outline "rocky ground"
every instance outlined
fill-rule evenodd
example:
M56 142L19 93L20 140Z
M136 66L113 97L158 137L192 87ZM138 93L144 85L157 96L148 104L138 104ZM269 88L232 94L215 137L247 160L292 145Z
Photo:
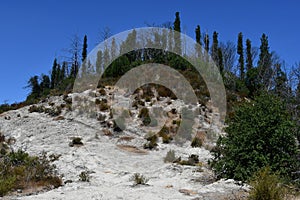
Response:
M120 131L113 122L113 117L110 111L111 101L114 97L115 88L107 88L96 91L88 91L78 95L96 103L99 110L84 113L83 110L77 109L77 116L71 110L72 95L74 100L74 94L56 97L50 97L34 107L29 106L0 115L0 131L8 138L12 138L11 147L16 150L21 148L34 155L45 152L49 155L55 155L59 157L54 163L57 167L57 171L62 177L64 185L56 189L44 191L20 191L4 198L5 199L108 199L193 199L243 199L247 194L248 187L239 185L232 180L222 180L216 181L213 174L206 162L212 157L209 151L213 146L211 133L222 134L222 125L213 123L213 117L218 115L213 108L198 105L194 108L200 110L193 127L193 132L200 137L203 144L201 148L192 148L189 141L179 144L173 141L167 144L162 142L161 136L155 148L151 150L142 148L147 141L144 137L151 131L155 131L155 128L149 129L143 125L142 119L138 116L144 106L150 109L155 105L160 105L166 114L164 123L168 129L170 135L175 134L178 124L172 122L180 119L180 111L184 104L178 100L172 100L168 97L164 98L155 97L147 101L137 94L129 96L124 94L122 98L134 98L143 101L145 105L137 105L130 109L131 120L124 131ZM199 163L194 166L163 162L169 150L174 150L176 157L186 160L192 154L198 155ZM135 173L140 173L150 181L143 185L135 185L131 179ZM82 139L83 145L72 145L72 140L77 137ZM79 176L82 172L89 177L89 182L80 180ZM163 120L159 119L158 125Z

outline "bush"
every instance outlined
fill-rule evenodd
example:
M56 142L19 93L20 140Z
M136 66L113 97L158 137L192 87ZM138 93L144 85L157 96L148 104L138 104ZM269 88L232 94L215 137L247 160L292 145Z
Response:
M278 176L272 173L269 167L265 167L257 172L253 177L250 182L251 187L252 187L249 194L249 200L280 200L284 199L287 193L287 190L283 187L281 182Z
M291 180L293 172L299 170L299 160L297 160L297 146L295 138L296 126L286 111L283 103L275 97L268 95L263 95L258 97L252 102L245 102L235 109L234 113L231 118L227 119L228 126L225 130L228 135L218 138L217 145L213 150L214 159L210 163L215 171L218 178L231 178L245 182L257 171L261 168L268 166L274 171L278 171L280 175Z
M82 146L83 144L82 139L80 137L76 137L74 138L73 138L69 145L70 147L77 146Z
M150 149L150 150L157 147L158 146L157 143L158 138L157 135L154 134L154 135L149 136L147 139L148 142L145 144L144 145L144 149Z
M167 144L171 142L171 140L173 140L172 136L170 135L169 130L166 126L162 126L164 127L158 132L158 134L162 139L163 143Z
M79 180L85 182L90 182L90 174L89 176L88 172L84 171L80 173L79 176Z
M196 137L194 137L192 141L191 146L195 148L196 147L201 147L202 145L202 140L200 138Z
M18 152L12 152L8 154L1 158L0 163L0 170L1 168L0 177L0 196L4 196L9 192L14 189L27 189L31 187L38 186L53 186L56 188L62 185L61 178L57 176L55 172L56 166L51 164L51 163L44 152L40 157L35 156L31 156L27 153L21 150L16 151Z
M148 179L144 176L138 173L136 173L131 177L131 181L135 182L134 183L134 185L146 185L146 183L150 180Z

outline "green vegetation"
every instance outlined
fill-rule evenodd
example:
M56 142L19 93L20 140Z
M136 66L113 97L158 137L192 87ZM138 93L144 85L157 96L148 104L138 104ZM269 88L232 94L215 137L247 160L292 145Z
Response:
M234 112L227 122L229 126L225 129L227 135L218 139L217 146L213 149L214 158L211 164L215 171L218 178L234 178L235 180L248 181L252 174L264 167L269 166L272 171L277 171L279 175L287 180L295 180L300 177L294 177L295 172L299 170L300 163L297 157L299 153L296 142L296 134L300 129L291 118L285 108L285 106L278 98L271 95L261 95L250 102L246 102L236 107Z
M1 168L0 177L0 196L4 196L9 192L18 189L25 189L29 187L50 186L58 187L62 185L62 181L60 177L59 178L55 172L56 166L52 164L47 157L45 153L40 156L31 156L27 153L21 150L16 151L18 152L11 152L0 156L0 170Z
M260 170L256 173L254 175L251 179L250 184L251 188L250 193L248 199L251 200L282 200L286 198L287 196L287 188L285 188L280 179L276 174L273 174L269 167L265 167Z
M79 180L83 182L90 182L90 176L88 172L84 171L82 171L79 175Z
M149 180L150 179L148 179L144 176L138 173L135 173L131 178L130 180L133 181L135 186L138 185L146 185Z

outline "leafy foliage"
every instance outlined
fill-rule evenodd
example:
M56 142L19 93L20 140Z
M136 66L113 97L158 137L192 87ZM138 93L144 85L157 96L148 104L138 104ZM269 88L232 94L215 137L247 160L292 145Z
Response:
M271 170L277 171L283 176L288 179L292 179L292 173L299 169L299 160L297 160L297 148L295 136L298 128L292 120L286 111L283 103L276 97L268 95L261 95L252 102L244 103L235 109L235 112L232 117L228 119L228 126L226 129L227 135L219 138L216 148L213 148L214 158L211 164L219 178L233 178L237 180L245 181L249 179L253 173L266 166L270 166Z

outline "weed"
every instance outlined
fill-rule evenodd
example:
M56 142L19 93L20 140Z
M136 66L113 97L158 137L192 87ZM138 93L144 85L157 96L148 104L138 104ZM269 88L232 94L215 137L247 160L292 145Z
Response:
M146 185L149 180L150 179L148 179L144 176L138 173L135 173L131 178L130 180L134 182L134 185Z

